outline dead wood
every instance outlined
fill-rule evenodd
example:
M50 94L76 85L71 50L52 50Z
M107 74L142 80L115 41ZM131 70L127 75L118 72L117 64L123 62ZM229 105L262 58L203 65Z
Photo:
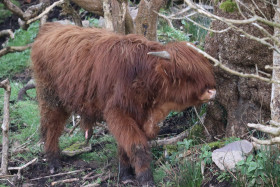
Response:
M33 22L39 19L40 19L47 14L55 7L60 5L64 3L64 0L59 0L61 1L58 1L49 6L39 15L35 17L35 16L31 19L27 20L26 24L28 24L28 25Z
M79 126L80 122L81 121L78 121L69 132L68 134L69 136L72 135L72 134L77 127Z
M13 39L14 38L14 34L11 29L8 29L0 31L0 37L7 36L7 35L11 38Z
M26 11L23 11L9 0L0 0L8 10L9 10L14 14L18 16L23 22L21 26L23 29L27 29L29 24L32 22L30 22L26 24L27 21L36 16L48 5L48 1L45 1L41 3L34 5L30 6Z
M36 158L34 159L22 166L18 167L9 167L8 170L18 170L17 177L19 180L21 177L21 173L22 169L23 169L34 163L38 161L38 158Z
M29 83L31 84L28 84L21 89L20 90L18 94L18 98L17 99L18 101L22 101L24 96L27 95L27 90L32 89L34 89L36 87L34 83Z
M25 50L31 47L32 45L33 44L29 44L25 46L10 46L6 47L1 50L0 51L0 57L6 55L7 53L20 52Z
M9 147L9 133L8 135L10 122L9 107L9 103L11 91L11 87L8 78L0 83L0 88L4 88L5 89L4 98L3 120L2 129L2 135L3 133L2 142L2 153L1 170L1 174L3 175L7 175L8 173L8 165Z
M51 185L52 186L59 184L69 183L79 181L79 178L70 178L72 179L68 179L56 181L52 182Z
M151 147L153 147L165 145L173 144L184 139L184 138L188 137L191 131L197 124L197 123L194 125L189 129L188 129L174 137L170 138L161 139L153 141L151 141L149 142Z
M69 0L65 0L65 3L62 4L63 13L70 15L71 15L72 18L75 24L76 25L81 27L83 26L82 23L81 19L79 15L76 11L70 4Z
M66 175L71 174L78 173L82 172L86 170L90 170L92 168L88 168L84 169L78 170L62 173L54 174L55 175L50 175L42 177L40 177L32 179L30 180L33 181L43 179L54 177Z
M112 174L111 172L107 173L106 175L102 176L100 181L99 182L99 183L97 183L89 184L82 187L95 187L100 186L100 183L103 182L109 179L118 176L116 174Z
M8 170L21 170L36 162L38 161L38 158L36 158L30 161L24 165L19 167L9 167Z

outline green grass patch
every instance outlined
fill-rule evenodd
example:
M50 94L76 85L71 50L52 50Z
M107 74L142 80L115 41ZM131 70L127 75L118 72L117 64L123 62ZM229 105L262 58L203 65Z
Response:
M193 35L190 37L190 41L197 41L202 44L204 43L206 35L207 35L208 31L193 23L189 21L183 20L180 22L184 25L184 29L186 33ZM190 18L192 19L192 20L205 27L208 28L210 27L211 20L209 18L200 16L194 16Z
M20 52L10 53L5 55L0 58L0 79L11 78L17 73L19 73L23 71L29 66L30 66L30 49L29 49L22 52ZM34 22L36 23L32 23L28 29L29 30L25 30L19 29L15 31L15 38L8 41L7 46L24 46L28 44L33 42L38 32L39 28L39 22Z
M172 28L165 24L161 26L160 26L158 30L157 31L159 41L161 41L165 43L175 41L189 41L189 35L175 28Z

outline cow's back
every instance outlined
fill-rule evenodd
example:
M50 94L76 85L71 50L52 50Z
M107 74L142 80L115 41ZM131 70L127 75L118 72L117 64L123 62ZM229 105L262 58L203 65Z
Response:
M102 45L100 45L101 40L105 40L101 36L111 35L111 32L102 32L98 29L90 29L82 28L70 25L63 25L56 23L47 23L41 27L40 31L32 47L32 52L31 56L33 65L34 75L39 91L39 95L45 94L41 97L49 98L50 102L54 99L63 105L71 108L79 108L82 106L76 106L82 103L89 104L82 100L88 94L89 89L93 90L95 79L94 75L96 71L100 72L103 69L96 70L99 66L95 64L100 52L102 49Z

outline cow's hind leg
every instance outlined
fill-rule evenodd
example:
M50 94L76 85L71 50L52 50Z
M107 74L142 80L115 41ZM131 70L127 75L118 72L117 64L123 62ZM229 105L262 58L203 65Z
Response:
M85 116L81 116L80 126L83 130L85 134L86 144L90 143L89 142L89 141L93 135L93 128L95 125L96 124L96 120L95 119L91 119Z
M153 178L152 173L150 169L151 155L146 136L139 128L136 122L130 117L117 109L105 110L104 116L108 125L110 131L116 139L119 147L122 147L126 154L132 167L135 169L136 178L141 185L146 185L153 186ZM128 165L124 162L124 170L128 169Z
M40 119L41 127L41 133L42 139L44 143L44 148L46 156L47 157L50 169L51 174L52 173L56 170L54 169L60 166L59 157L60 152L59 149L59 138L61 135L64 129L65 123L69 116L69 114L63 109L59 107L50 106L47 102L41 101L40 100L40 105L41 121Z

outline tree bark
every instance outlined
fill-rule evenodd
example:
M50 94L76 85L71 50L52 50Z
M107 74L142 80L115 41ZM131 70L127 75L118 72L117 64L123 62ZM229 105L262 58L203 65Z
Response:
M5 89L4 98L4 114L2 128L2 135L3 133L2 142L2 153L1 170L1 174L6 175L8 174L8 169L9 143L9 133L8 135L9 129L10 120L9 111L9 103L11 91L11 89L8 78L0 83L0 88L4 88Z
M126 25L125 25L127 10L127 0L104 0L103 3L103 9L104 13L105 25L106 29L114 31L118 33L125 34L126 34Z
M91 12L97 15L102 16L104 15L103 6L103 0L70 0L79 6L87 11Z
M271 98L271 102L270 106L271 110L271 120L276 121L274 122L280 123L280 85L278 84L272 84ZM280 67L280 54L275 51L273 53L273 66L276 67ZM273 79L275 79L280 80L280 68L274 68L273 71L272 75ZM278 8L278 9L275 13L274 17L274 21L278 23L280 22L280 8ZM278 38L279 41L280 39L280 35L279 37L280 31L279 27L275 27L274 30L274 36ZM280 5L280 0L278 0L277 3L277 7L279 7Z
M214 68L217 85L217 95L215 101L208 106L205 124L211 135L211 140L215 136L219 135L228 137L233 136L241 137L247 135L248 130L247 123L261 123L266 122L270 119L271 115L270 107L271 85L265 82L260 81L256 79L250 79L233 75L219 68ZM239 33L233 30L221 33L213 33L209 32L205 41L205 51L228 67L236 71L241 72L255 74L257 69L268 74L272 73L264 68L267 65L272 65L273 57L273 51L264 45L256 41L244 37ZM214 7L214 14L223 18L240 20L245 19L237 12L230 13L222 11L219 7L220 1ZM257 4L261 9L266 18L270 20L274 17L274 9L270 4L263 1L258 1ZM237 27L256 37L264 37L263 33L257 29L251 24L242 24ZM216 30L222 30L227 28L226 24L216 20L211 23L211 29ZM269 26L259 23L268 33L273 34L273 28ZM253 7L252 2L246 0L246 7ZM247 9L242 12L246 15L249 13Z
M157 39L157 35L156 30L157 32L157 26L158 16L156 12L158 12L163 5L165 1L163 0L141 0L140 5L139 3L139 8L137 16L135 20L135 30L136 34L140 34L145 36L147 39L156 41Z

